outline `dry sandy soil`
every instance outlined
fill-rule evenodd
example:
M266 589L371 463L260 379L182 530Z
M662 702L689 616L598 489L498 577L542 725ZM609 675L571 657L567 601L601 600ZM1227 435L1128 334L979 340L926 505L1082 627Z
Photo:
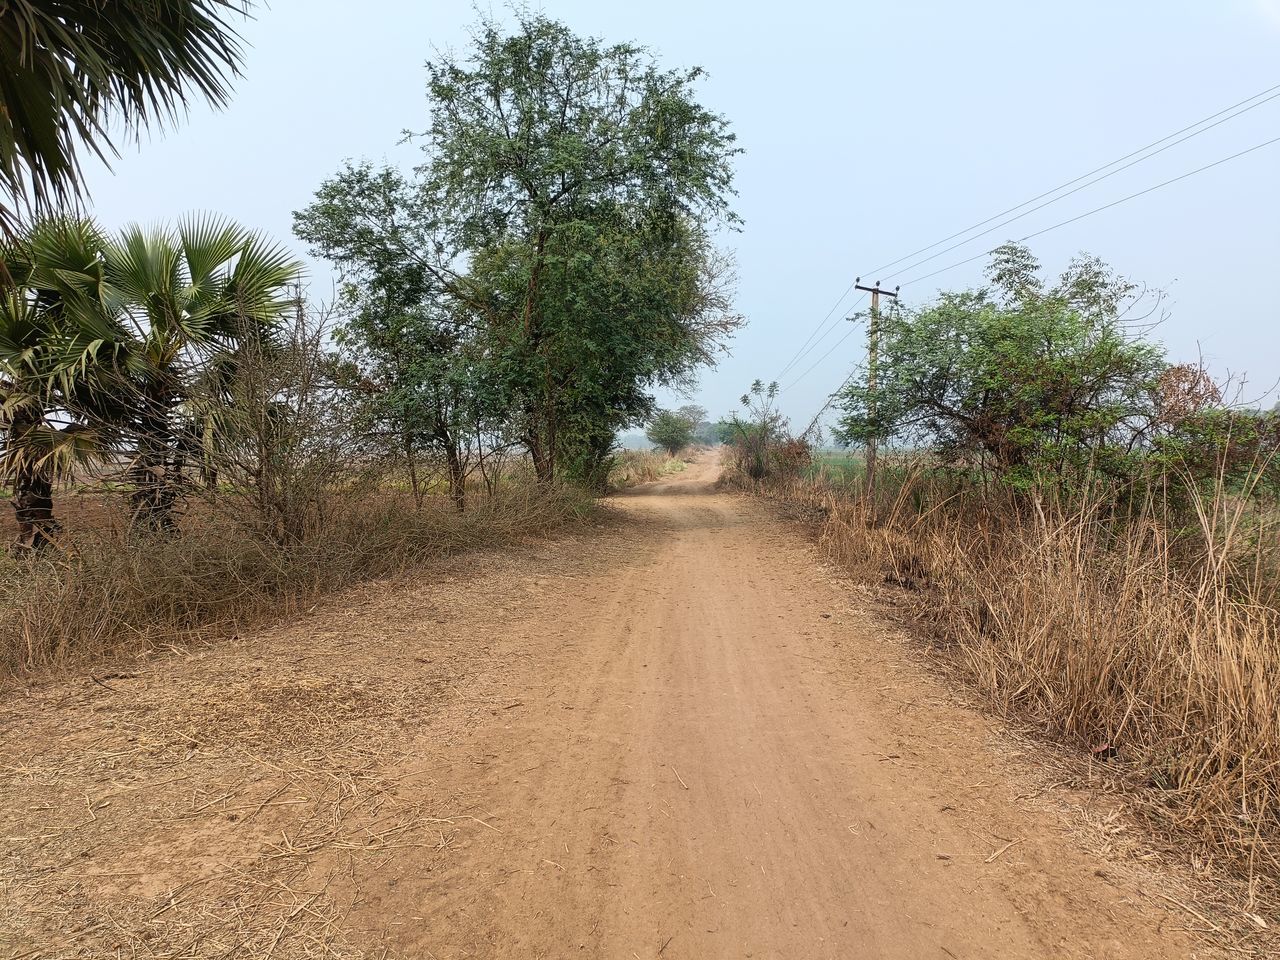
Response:
M721 958L1184 958L1215 955L1192 931L1203 922L1152 890L1159 879L1116 867L1074 840L1062 817L1032 797L993 723L959 703L839 578L825 573L803 535L750 500L715 492L712 463L614 500L619 516L599 529L466 561L419 581L366 588L318 607L305 618L205 648L166 652L121 667L8 692L0 709L0 957Z

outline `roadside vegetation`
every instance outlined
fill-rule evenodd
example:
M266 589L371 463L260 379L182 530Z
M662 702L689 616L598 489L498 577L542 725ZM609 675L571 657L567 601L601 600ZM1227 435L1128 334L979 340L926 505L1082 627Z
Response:
M696 405L687 405L675 410L659 410L652 419L646 429L646 438L658 448L663 450L671 457L676 456L681 450L697 441L700 426L706 422L706 410Z
M644 483L653 482L684 471L688 461L683 457L692 455L692 450L683 450L677 455L672 455L660 450L646 451L629 450L620 452L615 459L610 476L610 487L615 490L621 490Z
M1232 403L1198 366L1170 363L1143 331L1152 301L1095 259L1079 259L1057 283L1046 283L1030 251L1011 245L996 252L986 288L944 294L931 305L882 317L882 362L875 391L860 380L841 393L838 437L856 452L807 454L809 444L790 437L765 385L752 388L736 445L737 482L804 508L828 554L872 583L890 585L934 642L996 709L1073 745L1126 788L1158 828L1201 841L1200 864L1226 864L1249 873L1251 894L1276 896L1280 865L1280 414ZM882 444L874 489L869 488L860 446L873 436Z
M339 295L329 304L310 298L299 262L279 243L219 216L183 217L173 225L108 232L82 209L78 155L112 153L106 130L154 128L180 116L191 98L225 104L242 59L234 27L249 5L218 0L114 5L110 13L27 1L0 9L0 43L52 52L0 95L0 178L6 191L0 247L0 472L11 494L19 534L5 566L0 609L0 677L237 628L257 615L285 610L353 581L401 572L461 550L547 533L590 512L589 500L619 474L615 436L654 418L656 388L682 389L723 350L743 321L732 309L734 265L711 241L713 229L735 226L731 163L737 149L726 121L696 102L699 69L664 69L642 48L584 38L547 17L519 11L510 32L483 18L467 51L437 55L427 66L428 115L406 119L422 149L421 162L408 171L363 161L344 164L294 217L298 239L339 271ZM71 488L98 491L93 514L62 511ZM668 460L622 466L623 483L673 470Z

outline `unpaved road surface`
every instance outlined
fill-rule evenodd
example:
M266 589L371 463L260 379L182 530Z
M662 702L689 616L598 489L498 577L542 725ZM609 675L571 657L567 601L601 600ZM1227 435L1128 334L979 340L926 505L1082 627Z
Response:
M988 721L958 704L837 578L827 576L803 536L749 500L715 492L712 464L616 499L623 520L507 556L482 557L423 583L373 588L251 637L151 659L114 675L43 684L0 706L4 849L0 872L0 956L544 958L939 958L1181 958L1210 955L1187 934L1188 915L1140 892L1138 879L1083 851L1054 813L1027 801Z

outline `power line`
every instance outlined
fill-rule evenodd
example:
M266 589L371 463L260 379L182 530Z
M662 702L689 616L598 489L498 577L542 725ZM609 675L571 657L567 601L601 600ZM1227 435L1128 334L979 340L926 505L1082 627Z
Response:
M800 434L801 438L806 437L816 425L819 419L831 405L840 391L859 373L857 366L849 374L828 396L824 404L813 417L804 431ZM783 392L792 388L810 374L844 343L857 329L856 323L833 347L799 377L790 384Z
M1036 212L1071 196L1076 193L1126 170L1135 165L1156 156L1165 151L1172 148L1217 126L1239 116L1248 111L1280 97L1280 93L1276 93L1266 99L1253 104L1214 123L1167 144L1152 152L1139 157L1102 175L1080 184L1072 189L1053 197L1014 216L1000 222L984 230L913 263L889 275L893 276L913 270L954 250L1028 216ZM996 219L1004 215L998 215L980 224L955 236L959 236ZM904 257L894 263L898 263L910 257ZM1053 193L1057 191L1049 191ZM1031 203L1035 201L1027 201ZM1019 207L1027 205L1023 204Z
M1014 242L1021 243L1057 229L1150 193L1279 142L1280 137L1276 137L1157 184L1019 238ZM926 280L955 268L988 256L991 251L985 251L927 274L903 281L901 285L904 286Z
M1279 97L1280 88L1278 84L1235 103L1131 152L942 239L864 273L872 276L941 245L970 233L977 229L1070 187L1076 188L1022 214L898 271L894 275L904 273L982 236L1126 169ZM836 329L836 324L826 325L855 286L856 280L844 292L808 336L775 379L780 379ZM1130 160L1133 161L1102 176L1076 187L1083 180ZM1167 143L1183 134L1189 134L1173 143ZM1207 126L1210 121L1218 121Z
M821 417L830 407L843 388L851 382L860 370L856 367L834 390L829 393L827 399L822 406L812 418L806 428L799 436L803 438L811 433Z
M852 281L833 306L809 335L797 352L774 379L779 379L786 374L803 355L809 351L805 349L840 306L855 286L856 281Z
M1015 242L1022 243L1161 189L1280 142L1280 137L1276 137L1250 147L1149 187L1018 238ZM901 287L923 281L988 256L992 252L988 250L921 276L910 278L902 282ZM836 395L856 374L856 369L833 391L808 428L807 433L828 408ZM789 385L787 389L791 389L806 377L845 341L854 331L850 330L833 348L803 374Z
M830 349L802 374L790 383L782 392L785 392L793 388L810 374L838 349L857 329L857 325L855 323L846 334L837 341Z
M838 320L833 323L806 349L793 358L792 363L788 365L789 368L817 349L838 327ZM857 308L867 297L865 293L850 305L851 312ZM852 319L848 317L844 319Z
M1280 83L1244 99L1129 153L992 216L931 244L867 272L867 275L873 275L943 244L960 237L1022 208L1061 191L1110 168L1145 153L1149 150L1235 110L1262 97L1266 98L1190 135L1195 136L1268 102L1280 96ZM1153 156L1177 144L1170 144L1148 156ZM1187 137L1177 143L1184 142Z

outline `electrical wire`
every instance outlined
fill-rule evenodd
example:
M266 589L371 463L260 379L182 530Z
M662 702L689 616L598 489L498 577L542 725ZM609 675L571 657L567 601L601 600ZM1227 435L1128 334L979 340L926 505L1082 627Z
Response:
M947 253L1091 186L1280 97L1280 83L1239 101L1131 152L931 244L862 273L871 276L974 231L1036 202L1060 193L1070 187L1074 188L1035 207L895 272L891 277L908 272ZM775 378L779 380L833 332L837 324L827 324L856 284L856 279L843 293ZM1103 176L1087 179L1108 170Z
M1280 142L1280 137L1275 137L1252 146L1141 190L1028 234L1019 238L1014 242L1022 243L1082 220L1240 158ZM988 256L991 251L985 251L929 273L902 281L900 287L915 284ZM855 331L851 330L822 358L788 386L789 391L806 377ZM851 375L829 395L827 402L819 412L818 417L829 407L832 399L852 377Z
M1015 242L1021 243L1089 217L1231 161L1280 142L1280 136L1253 146L1142 190L1118 199L1078 215L1018 238ZM989 255L992 251L985 251L926 274L903 281L899 286L907 286L933 277Z
M1114 160L968 227L911 253L866 272L868 276L878 273L973 231L1020 209L1075 185L1086 179L1133 158L1147 154L1105 176L1111 176L1137 163L1154 156L1230 120L1280 97L1280 83L1242 100ZM1197 131L1148 155L1148 151L1192 130ZM1082 189L1107 177L1100 177L1076 189ZM1195 130L1213 119L1218 121L1199 130ZM902 273L912 268L907 267L895 273ZM1246 108L1234 113L1240 107ZM1228 112L1231 116L1223 117Z
M836 302L811 333L793 357L774 379L781 379L807 351L806 348L818 332L827 322L853 290L857 282L855 278L849 285Z
M1114 170L1081 184L1077 187L1043 202L1043 204L1038 204L1029 210L1025 210L1016 216L1011 216L1006 220L1002 220L993 227L989 227L981 232L973 234L973 236L964 239L958 243L952 243L950 247L946 247L936 253L932 253L921 260L917 260L909 266L905 266L901 270L897 270L889 276L893 276L908 273L908 271L917 268L950 252L973 242L980 237L985 237L989 234L994 233L998 230L1003 229L1008 225L1031 215L1045 207L1050 206L1079 192L1088 187L1092 187L1094 183L1100 183L1107 178L1114 177L1118 173L1122 173L1136 164L1140 164L1144 160L1148 160L1157 155L1179 145L1179 143L1185 143L1193 137L1197 137L1205 131L1209 131L1221 123L1225 123L1248 110L1252 110L1254 106L1261 106L1267 102L1280 97L1280 93L1276 93L1265 100L1258 101L1256 104L1220 120L1216 123L1192 133L1161 148L1145 156L1141 156L1136 160L1131 160L1123 166L1119 166Z
M858 329L855 323L847 333L842 337L820 358L802 374L789 384L783 391L784 392L793 388L810 374L838 349Z
M793 364L798 362L818 348L838 327L838 321L829 326L809 347L799 354L793 360ZM855 310L865 299L866 301L868 295L864 291L863 295L853 302L850 306L851 311ZM851 317L847 317L843 319L854 319Z

